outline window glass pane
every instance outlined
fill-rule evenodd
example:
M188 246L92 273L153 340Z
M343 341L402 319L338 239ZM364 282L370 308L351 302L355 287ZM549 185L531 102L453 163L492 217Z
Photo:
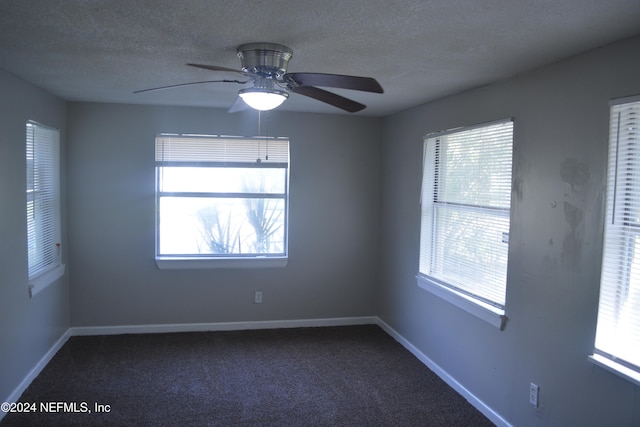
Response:
M287 224L289 140L282 138L277 139L225 137L206 135L156 135L156 195L157 205L156 256L158 260L198 258L205 260L244 257L248 259L273 255L278 258L287 258Z
M433 256L431 275L463 290L502 305L504 304L504 294L502 284L506 283L506 277L508 253L508 245L503 238L509 229L509 220L508 216L455 207L435 206L436 225L434 237L438 244Z
M59 200L59 130L29 121L26 125L26 207L27 229L28 265L29 278L31 279L60 264L60 223Z
M505 303L510 211L513 134L513 121L505 121L456 130L425 139L424 152L419 273L432 279L440 285L459 291L503 310Z
M160 197L159 202L159 255L200 255L283 254L285 250L285 200L281 198L272 199L266 198L217 198L195 197Z
M245 168L229 167L190 167L176 166L168 167L158 167L160 191L165 192L228 193L257 193L284 194L286 182L286 168L265 168L249 167Z

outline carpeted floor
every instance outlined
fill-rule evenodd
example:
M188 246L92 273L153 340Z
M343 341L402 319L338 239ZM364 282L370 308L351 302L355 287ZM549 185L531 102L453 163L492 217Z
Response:
M360 326L158 334L71 337L20 398L21 405L32 405L33 413L8 413L0 423L0 427L23 426L489 426L493 424L378 326Z

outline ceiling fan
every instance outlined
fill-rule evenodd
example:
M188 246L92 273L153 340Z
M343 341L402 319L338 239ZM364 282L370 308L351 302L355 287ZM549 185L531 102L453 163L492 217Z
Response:
M187 63L188 66L220 72L236 73L242 75L247 80L233 80L229 79L205 81L186 83L140 90L133 93L138 93L190 85L218 82L240 84L251 84L251 87L239 90L239 97L229 110L231 112L240 111L247 105L258 110L270 110L276 108L286 100L290 93L306 96L352 113L360 111L367 106L332 92L322 89L316 86L347 89L376 93L383 93L383 89L374 78L344 75L319 73L287 73L288 63L293 54L292 49L284 45L272 43L249 43L240 45L237 49L237 54L241 61L241 70L211 65Z

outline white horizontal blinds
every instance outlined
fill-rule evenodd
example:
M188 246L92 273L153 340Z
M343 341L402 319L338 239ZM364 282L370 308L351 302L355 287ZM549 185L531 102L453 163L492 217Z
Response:
M219 162L230 163L239 162L254 163L258 162L271 163L281 163L288 164L289 158L289 143L287 139L273 138L236 138L196 135L190 136L158 135L156 139L155 162Z
M59 131L33 122L28 122L26 126L27 195L27 204L26 208L27 220L28 254L28 270L30 279L60 264L59 254L60 250L59 185Z
M610 141L607 194L607 209L597 330L595 345L597 352L626 365L640 373L640 173L640 100L612 106L610 121Z
M437 280L443 284L503 309L505 300L511 185L511 172L513 137L513 122L507 121L452 132L445 135L428 138L425 142L425 176L423 184L423 213L420 272Z
M513 122L509 122L452 133L441 138L441 146L437 162L436 187L438 191L437 197L440 202L451 203L469 204L493 208L510 208Z
M425 139L423 158L423 173L421 199L421 223L420 246L419 273L426 275L431 275L432 254L437 248L438 244L433 237L434 225L434 201L436 197L436 186L434 185L436 178L436 164L437 152L439 145L439 140L435 138Z

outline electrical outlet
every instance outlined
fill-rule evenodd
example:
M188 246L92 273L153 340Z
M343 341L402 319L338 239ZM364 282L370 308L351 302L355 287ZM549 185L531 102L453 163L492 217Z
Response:
M262 291L255 291L254 298L254 303L258 304L262 303Z
M530 383L530 402L534 407L538 407L539 390L539 386L533 383Z

